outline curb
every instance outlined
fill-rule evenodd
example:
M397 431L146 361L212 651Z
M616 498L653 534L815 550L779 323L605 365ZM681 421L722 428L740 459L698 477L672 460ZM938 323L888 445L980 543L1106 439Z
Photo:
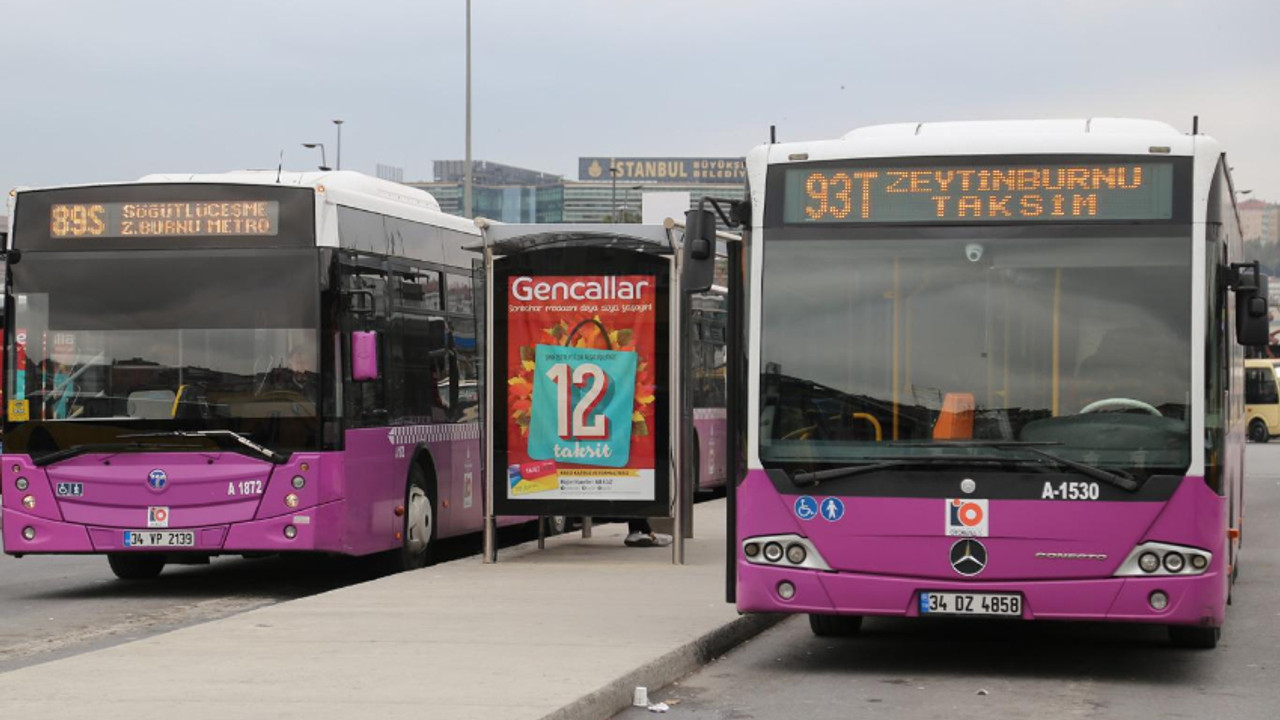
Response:
M746 614L703 635L617 678L605 686L582 697L544 716L541 720L597 720L610 717L632 706L635 686L645 686L652 693L678 680L785 619L787 614Z

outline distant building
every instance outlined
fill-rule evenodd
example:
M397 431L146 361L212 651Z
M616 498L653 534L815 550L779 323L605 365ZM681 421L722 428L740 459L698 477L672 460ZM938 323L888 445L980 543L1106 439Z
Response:
M1241 223L1242 234L1246 242L1254 242L1266 245L1273 245L1280 241L1280 205L1268 203L1258 200L1252 199L1241 203L1238 207Z
M746 192L745 167L741 158L680 158L584 157L579 159L579 181L567 180L562 176L485 161L473 161L472 215L510 223L596 223L613 221L640 222L645 192L687 192L692 208L703 195L728 200L740 200ZM432 193L445 212L463 216L464 160L435 161L433 181L407 183Z

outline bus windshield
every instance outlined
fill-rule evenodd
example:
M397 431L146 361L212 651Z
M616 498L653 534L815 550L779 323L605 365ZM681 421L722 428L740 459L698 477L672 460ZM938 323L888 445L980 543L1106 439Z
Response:
M957 451L1033 459L1035 454L1003 443L1045 443L1056 456L1137 476L1184 471L1189 462L1191 234L1145 231L1023 229L995 231L967 228L928 231L928 237L889 236L872 230L834 230L790 236L782 228L767 235L764 252L760 447L765 466L797 471L940 453L939 444L954 443Z
M23 439L38 427L62 429L45 433L50 452L78 442L103 442L104 424L126 434L142 428L217 428L256 433L260 441L307 447L319 423L318 260L314 250L29 252L11 267L14 327L19 329L6 382L11 422L23 421Z

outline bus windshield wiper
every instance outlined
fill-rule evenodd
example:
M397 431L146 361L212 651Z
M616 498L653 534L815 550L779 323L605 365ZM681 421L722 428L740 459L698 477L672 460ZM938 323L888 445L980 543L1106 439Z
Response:
M214 438L212 439L225 438L232 439L242 446L251 450L274 464L283 464L288 458L266 447L254 442L242 434L223 429L224 430L179 430L123 435L122 438L186 437Z
M37 466L47 466L80 455L99 452L108 453L118 453L124 451L149 450L162 450L174 448L185 449L199 447L195 445L182 445L132 442L134 443L94 443L78 444L37 457L32 458L32 463Z
M917 447L953 447L972 447L1025 450L1059 465L1096 480L1110 484L1130 492L1136 491L1140 485L1137 480L1126 474L1111 471L1062 457L1041 448L1040 446L1063 444L1058 442L987 441L977 441L926 443L912 446Z
M892 468L922 465L940 464L959 465L1001 465L1022 464L1026 462L1006 457L971 455L923 455L913 456L882 458L880 462L875 462L817 471L798 472L790 478L794 484L802 487L816 485L833 480L855 476Z

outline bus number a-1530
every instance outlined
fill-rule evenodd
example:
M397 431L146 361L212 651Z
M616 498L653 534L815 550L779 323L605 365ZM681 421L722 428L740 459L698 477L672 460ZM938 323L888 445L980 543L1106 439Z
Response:
M1097 482L1064 481L1056 484L1046 482L1043 489L1041 499L1060 500L1098 500L1100 496L1100 488Z

